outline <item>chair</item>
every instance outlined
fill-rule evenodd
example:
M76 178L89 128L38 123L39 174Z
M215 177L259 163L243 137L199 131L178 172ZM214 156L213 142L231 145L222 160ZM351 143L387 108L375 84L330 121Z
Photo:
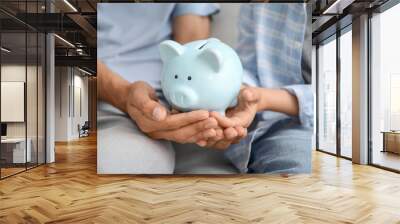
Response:
M85 122L81 127L78 123L78 128L79 138L83 137L87 137L89 135L90 125L89 121L85 121Z

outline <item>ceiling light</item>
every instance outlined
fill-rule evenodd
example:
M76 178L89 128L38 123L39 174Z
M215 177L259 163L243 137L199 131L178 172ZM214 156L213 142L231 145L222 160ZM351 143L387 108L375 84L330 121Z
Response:
M354 2L354 0L337 0L331 4L327 9L326 8L322 14L342 14L344 9Z
M83 55L84 54L83 49L79 48L77 48L76 51L78 55Z
M12 51L4 47L1 47L1 49L0 47L1 51L3 51L7 53L10 53Z
M90 76L93 74L89 72L78 67L78 71L79 70L84 73Z
M74 45L70 42L60 36L56 34L53 35L68 45L73 48L75 48L75 45Z
M74 12L78 12L78 10L69 2L67 1L69 0L63 0L65 4L67 4Z

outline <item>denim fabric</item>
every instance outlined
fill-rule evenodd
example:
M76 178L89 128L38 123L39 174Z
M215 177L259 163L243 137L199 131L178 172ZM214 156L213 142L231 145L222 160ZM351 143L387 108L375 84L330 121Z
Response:
M310 173L311 167L312 133L313 129L301 124L298 118L287 118L283 119L277 118L264 121L261 114L257 114L256 118L249 130L248 134L239 144L233 145L225 152L225 156L232 161L240 173Z
M271 127L257 139L252 142L252 149L248 166L248 173L307 173L311 172L312 129L304 127L297 122L291 119L283 120L278 122Z

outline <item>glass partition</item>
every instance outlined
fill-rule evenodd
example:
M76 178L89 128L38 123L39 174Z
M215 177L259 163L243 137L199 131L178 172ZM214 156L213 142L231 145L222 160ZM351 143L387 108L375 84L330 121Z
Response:
M330 41L320 44L317 50L318 58L317 62L318 64L318 109L318 149L327 152L336 154L336 40L333 36Z
M1 152L2 169L0 174L4 177L26 170L26 162L30 162L31 156L31 152L29 149L29 143L26 136L27 131L26 114L26 93L27 87L26 82L27 72L26 59L27 61L26 32L3 33L1 35L1 45L2 49L1 56L1 120L2 127Z
M1 49L0 60L0 82L1 102L0 109L1 133L0 156L0 177L1 179L37 166L37 165L45 163L45 96L46 92L45 77L45 62L46 58L45 45L46 43L45 34L17 20L11 16L0 12L0 45ZM18 13L43 13L43 9L44 1L33 1L5 2L1 1L0 6L7 6L12 8L16 8ZM13 23L13 26L6 26L7 23Z

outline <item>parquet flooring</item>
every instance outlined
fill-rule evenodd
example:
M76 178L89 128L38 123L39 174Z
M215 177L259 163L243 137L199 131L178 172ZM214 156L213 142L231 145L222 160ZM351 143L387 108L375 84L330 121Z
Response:
M6 177L17 173L25 170L25 167L21 168L1 168L1 173L2 177Z
M368 166L351 165L351 162L318 152L313 153L313 171L312 175L276 176L254 175L218 176L150 176L106 175L100 176L96 174L96 138L90 137L67 144L57 144L56 163L36 168L4 180L0 181L0 223L212 223L400 223L400 175Z

